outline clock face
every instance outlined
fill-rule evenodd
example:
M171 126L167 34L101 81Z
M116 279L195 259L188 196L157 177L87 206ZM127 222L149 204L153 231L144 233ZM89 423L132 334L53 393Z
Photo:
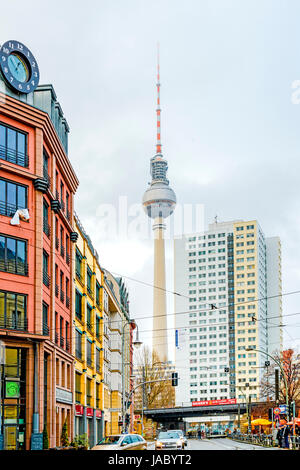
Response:
M0 69L6 81L12 89L20 93L25 93L27 94L33 92L38 85L39 81L39 71L38 66L34 57L27 47L18 41L6 41L0 49Z

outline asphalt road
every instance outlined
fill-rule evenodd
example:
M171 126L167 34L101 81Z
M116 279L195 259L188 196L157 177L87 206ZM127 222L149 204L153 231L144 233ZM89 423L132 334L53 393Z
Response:
M212 451L219 450L275 450L280 450L277 448L268 448L260 446L238 442L230 439L224 438L214 438L210 439L203 439L199 440L195 439L188 439L188 445L184 450L208 450ZM148 450L154 450L155 448L154 443L148 443Z

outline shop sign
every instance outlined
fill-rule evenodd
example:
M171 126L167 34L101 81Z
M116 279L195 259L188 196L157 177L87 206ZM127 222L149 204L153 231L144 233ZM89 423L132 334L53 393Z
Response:
M89 417L93 417L94 412L93 408L86 408L86 416Z
M221 400L208 400L198 401L192 402L192 406L219 406L232 404L236 404L236 399L223 399Z
M19 398L20 396L20 383L19 381L11 380L10 379L5 381L5 397L8 398Z
M134 415L134 420L140 420L141 416L139 415Z
M83 405L77 405L79 404L75 405L75 414L78 416L82 416L83 414Z
M68 404L72 404L73 402L73 396L72 392L56 387L56 401Z
M96 418L101 418L102 417L102 413L101 410L96 410Z

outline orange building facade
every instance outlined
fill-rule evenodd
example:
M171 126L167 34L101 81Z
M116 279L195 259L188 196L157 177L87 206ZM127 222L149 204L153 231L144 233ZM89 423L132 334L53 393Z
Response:
M77 234L73 229L73 200L78 184L78 180L67 156L67 142L68 126L51 85L37 87L27 101L4 87L0 93L0 343L4 350L3 359L0 365L0 383L1 387L0 404L1 425L0 430L0 449L32 449L41 447L43 429L47 431L50 447L59 446L62 427L66 420L69 438L73 439L74 417L74 359L72 355L73 340L72 321L72 309L74 293L72 274L74 260L72 245L77 240ZM18 209L23 211L17 225L10 224Z

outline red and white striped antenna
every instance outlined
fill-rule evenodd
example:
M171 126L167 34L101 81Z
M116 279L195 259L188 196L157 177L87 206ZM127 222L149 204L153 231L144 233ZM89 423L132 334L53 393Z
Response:
M161 149L162 146L161 141L161 118L160 97L160 73L159 52L159 42L157 45L157 111L156 109L157 115L157 135L156 152L157 154L161 154L162 150Z

